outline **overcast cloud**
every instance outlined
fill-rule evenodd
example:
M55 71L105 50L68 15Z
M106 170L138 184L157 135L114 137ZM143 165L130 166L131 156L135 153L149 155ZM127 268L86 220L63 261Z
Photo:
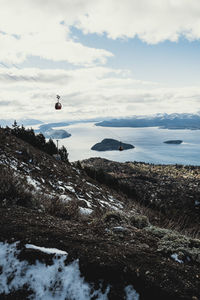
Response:
M114 53L102 47L90 47L78 41L72 33L72 27L78 28L85 34L91 34L106 35L108 39L123 39L127 40L137 37L148 44L158 44L166 40L177 42L181 36L188 40L200 40L200 7L199 0L76 0L0 0L0 64L0 107L0 118L18 118L27 117L52 120L73 118L78 119L105 116L126 116L136 114L163 112L194 112L198 110L198 104L200 93L200 87L176 87L154 82L150 79L145 81L135 78L133 73L126 69L113 68L107 67L107 63L114 57ZM18 69L12 66L29 60L33 56L55 62L67 62L72 66L65 70L55 69L26 68ZM58 113L53 109L56 93L62 94L63 110ZM8 68L4 67L5 63Z

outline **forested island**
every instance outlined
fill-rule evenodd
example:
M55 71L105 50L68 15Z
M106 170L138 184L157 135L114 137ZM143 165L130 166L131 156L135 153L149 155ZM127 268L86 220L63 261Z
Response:
M184 141L180 140L166 140L168 141L164 141L164 143L169 144L180 144Z
M91 150L102 151L108 151L119 150L119 147L121 147L124 149L122 150L127 150L135 148L133 145L125 143L123 143L114 139L109 139L107 138L98 143L93 146L92 146Z

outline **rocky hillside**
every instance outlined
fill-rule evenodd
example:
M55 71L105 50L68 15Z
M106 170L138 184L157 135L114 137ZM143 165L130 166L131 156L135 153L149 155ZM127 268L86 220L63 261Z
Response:
M199 236L200 234L199 224L200 220L200 167L176 165L158 165L135 162L120 163L99 158L92 158L81 162L82 167L90 176L107 185L112 187L117 191L123 191L129 198L134 200L144 206L150 208L154 211L154 216L157 211L157 217L160 219L165 217L169 222L173 220L175 227L181 227L187 231Z
M200 261L200 240L181 234L168 228L161 228L149 219L150 211L155 221L156 215L153 210L147 209L124 191L118 191L89 177L80 162L73 165L62 162L22 141L4 129L0 129L0 299L82 299L128 299L200 299L200 277L199 273Z

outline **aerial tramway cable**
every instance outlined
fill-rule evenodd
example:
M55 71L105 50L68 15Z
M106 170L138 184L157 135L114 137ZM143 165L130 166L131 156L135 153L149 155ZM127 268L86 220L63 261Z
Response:
M100 126L98 127L102 127L102 132L103 130L106 131L106 135L108 131L109 133L110 131L112 138L114 135L117 139L119 143L118 151L119 149L119 151L123 151L124 150L122 144L122 138L118 135L115 133L113 133L115 132L108 127Z

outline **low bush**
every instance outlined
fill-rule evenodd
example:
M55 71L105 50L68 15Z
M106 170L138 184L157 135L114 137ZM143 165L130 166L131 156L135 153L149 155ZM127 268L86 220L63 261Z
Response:
M52 198L49 202L47 207L46 205L46 211L50 214L57 217L67 220L77 220L80 218L79 207L78 203L76 200L72 200L65 202L64 202L60 199L57 196L56 198Z
M0 204L3 205L19 205L27 207L31 207L35 205L36 200L30 189L28 189L26 179L15 175L11 170L6 167L1 167L0 172Z
M129 221L130 219L130 224L135 227L141 229L145 227L148 227L150 225L148 217L143 215L132 215L131 217L130 215Z

